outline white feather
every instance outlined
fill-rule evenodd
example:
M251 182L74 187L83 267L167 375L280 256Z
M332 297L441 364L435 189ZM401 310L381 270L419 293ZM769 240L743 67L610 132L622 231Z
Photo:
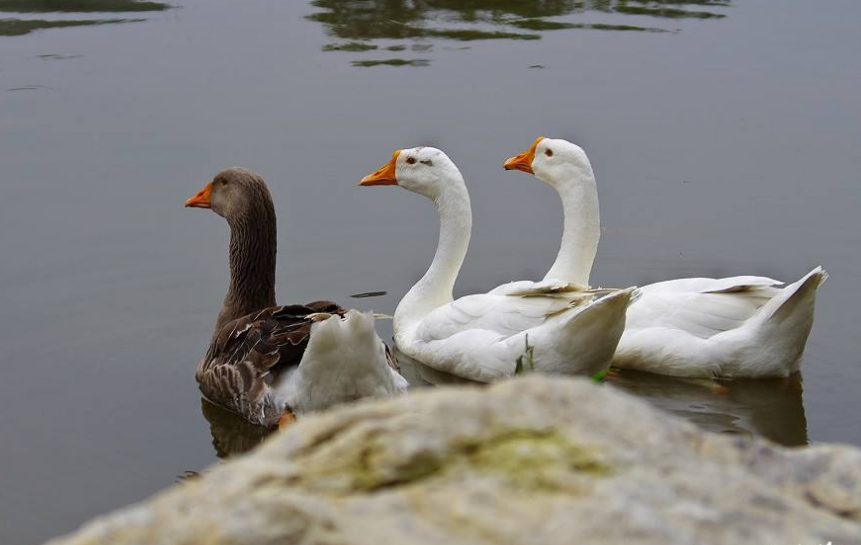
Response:
M399 152L396 161L397 185L432 199L437 208L440 219L440 236L436 254L426 274L402 299L394 315L394 334L399 349L407 355L434 369L478 381L488 381L514 374L518 358L524 355L528 341L536 370L545 372L594 374L608 367L624 327L625 311L633 293L631 289L617 291L601 299L594 300L597 293L569 283L511 283L485 294L476 294L453 300L452 289L468 248L472 220L469 196L459 170L443 152L434 148L416 148Z
M410 356L435 369L474 380L485 382L513 375L518 358L524 355L527 344L534 349L535 369L542 372L592 375L607 368L614 353L625 322L625 312L634 289L618 291L588 304L573 307L562 301L563 312L558 311L559 301L553 298L548 301L535 298L524 299L505 296L475 295L460 299L437 309L419 324L408 346ZM471 315L464 314L457 308L463 306L464 299L468 299ZM548 315L535 312L543 307L557 313Z
M286 374L275 388L275 395L278 402L290 408L294 413L299 414L326 409L332 406L368 397L387 397L405 392L407 388L406 380L388 365L384 345L375 332L373 314L350 310L343 319L334 316L313 324L308 345L298 366Z
M824 269L817 267L796 283L785 287L779 281L764 277L742 276L721 279L691 278L665 281L640 288L641 296L629 309L626 329L619 344L613 364L662 374L696 377L720 376L731 377L756 377L785 376L798 370L803 352L813 321L816 290L827 277ZM587 282L600 235L596 182L589 161L582 149L568 141L544 139L537 145L532 163L534 174L559 192L565 215L565 229L557 258L544 282Z

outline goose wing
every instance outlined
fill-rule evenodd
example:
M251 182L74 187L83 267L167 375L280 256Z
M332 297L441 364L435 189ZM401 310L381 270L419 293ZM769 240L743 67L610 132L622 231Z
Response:
M426 342L442 340L467 331L484 330L507 337L541 325L549 318L576 306L572 301L566 298L551 296L523 296L501 295L488 293L463 297L434 310L422 321L417 332L420 339Z
M657 283L641 288L642 297L631 306L628 313L628 330L653 328L679 330L703 339L709 338L719 333L739 328L781 290L777 287L782 283L771 279L760 277L735 277L720 279L694 278Z
M214 338L205 356L198 366L196 376L203 394L210 400L237 412L244 413L243 408L259 402L271 386L284 371L299 364L309 341L312 324L318 316L334 314L341 316L347 311L331 301L317 301L303 305L291 305L272 307L238 318L224 325Z
M530 281L516 281L500 285L487 293L498 295L527 296L558 296L562 297L571 296L576 296L579 294L590 294L594 292L588 287L577 284L554 280L543 280L538 282Z
M595 296L616 290L593 289L576 284L556 281L519 281L501 285L488 293L466 296L436 309L422 321L419 331L420 338L426 341L440 340L465 331L474 330L485 330L507 337L542 325L550 318L573 308L592 302Z

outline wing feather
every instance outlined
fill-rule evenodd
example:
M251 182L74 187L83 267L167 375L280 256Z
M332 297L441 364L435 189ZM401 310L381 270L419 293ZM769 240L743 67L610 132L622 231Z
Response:
M551 318L568 309L573 308L572 301L563 297L549 296L545 297L535 296L525 298L516 296L488 293L466 296L434 310L421 323L417 332L419 338L426 342L443 340L466 331L484 330L507 337L541 325Z
M250 408L261 402L271 384L275 383L281 374L299 364L309 341L313 321L310 315L324 313L344 315L347 311L331 301L317 301L304 305L290 305L267 308L236 319L224 325L214 338L205 356L198 366L196 376L203 394L211 401L246 416L255 416Z
M719 333L739 328L779 292L779 281L763 277L742 276L720 279L694 278L661 282L640 288L643 296L631 306L628 313L628 328L632 330L654 328L662 328L680 330L700 338L707 339Z

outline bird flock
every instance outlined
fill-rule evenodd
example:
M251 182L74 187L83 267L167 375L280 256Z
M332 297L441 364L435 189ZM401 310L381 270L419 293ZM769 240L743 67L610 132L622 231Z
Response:
M758 276L673 279L644 286L613 289L590 286L590 274L601 234L597 183L588 157L581 147L565 140L539 137L525 151L504 161L505 170L528 173L557 191L563 206L563 234L556 259L543 279L515 281L454 300L453 289L470 244L472 213L468 189L460 170L444 152L431 146L397 150L385 165L361 179L360 186L396 186L430 199L440 218L438 247L428 271L402 298L393 315L394 340L399 352L438 371L482 383L517 375L527 354L530 368L536 372L596 376L611 366L691 378L758 378L785 377L798 372L813 321L816 293L828 274L818 266L793 284ZM187 207L206 208L225 218L230 226L230 283L208 348L195 373L204 397L262 426L283 426L304 414L362 398L391 396L406 392L408 386L391 351L375 332L375 315L344 308L331 301L279 306L275 300L276 214L264 179L247 169L233 168L224 170L185 203Z

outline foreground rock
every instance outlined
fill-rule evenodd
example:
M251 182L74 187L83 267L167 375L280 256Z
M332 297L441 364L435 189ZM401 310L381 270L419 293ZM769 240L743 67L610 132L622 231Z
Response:
M345 544L696 544L861 544L861 450L829 445L791 451L758 441L706 434L622 393L581 380L533 377L482 388L446 388L384 402L364 404L306 419L272 438L251 454L214 468L201 479L175 487L147 502L94 521L73 536L53 542L57 545L124 544L237 544L248 545L308 543Z

